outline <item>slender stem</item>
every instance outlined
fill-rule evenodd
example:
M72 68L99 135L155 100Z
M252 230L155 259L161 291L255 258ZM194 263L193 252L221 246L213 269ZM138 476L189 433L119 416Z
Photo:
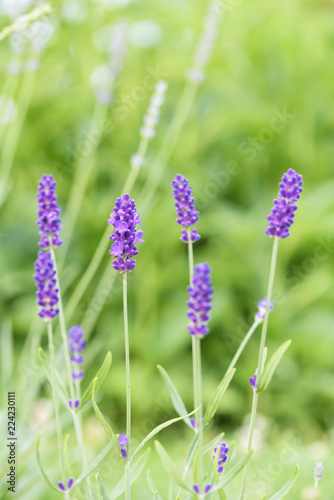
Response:
M51 381L52 387L53 401L55 412L56 428L57 432L58 450L59 455L60 469L62 477L62 481L64 482L66 478L65 466L63 452L63 443L61 422L60 418L59 409L59 403L56 390L56 375L54 353L54 347L53 332L52 323L50 319L47 323L48 340L49 348L49 353L51 373Z
M313 493L312 498L312 500L316 500L317 498L318 482L320 480L316 479L314 485Z
M279 239L275 237L274 240L270 268L268 285L266 309L262 330L259 350L257 378L259 381L262 374L264 366L264 353L268 323L270 305L273 289L275 274ZM251 452L258 403L259 393L254 389L253 396L252 407L248 440L248 452ZM245 496L247 479L249 462L245 465L241 491L240 500L243 500Z
M126 447L127 457L130 457L130 450L131 428L131 396L130 373L130 361L129 342L128 319L127 294L127 272L123 272L123 304L124 326L125 352L125 360L126 382L126 435L128 439L128 443ZM130 500L130 463L128 462L125 467L125 496L126 500Z
M237 351L234 356L231 362L226 371L227 374L236 364L245 347L259 324L259 322L255 321L248 331L243 340L239 346Z
M199 436L198 447L199 457L198 464L199 476L198 478L199 486L201 489L203 474L202 454L203 442L203 409L202 386L202 377L201 354L201 338L195 338L195 348L196 366L197 388L197 401L199 409L198 412L198 432Z
M60 328L63 344L63 349L65 361L65 370L71 399L73 404L75 400L75 393L74 384L72 376L71 364L68 346L68 342L62 298L58 272L54 249L50 243L50 251L56 273L57 287L58 288L59 300L58 304L59 308L59 318ZM81 423L77 413L73 410L71 412L75 429L82 464L83 470L87 470L87 462L84 445ZM88 492L88 498L92 500L92 493L89 475L86 479Z

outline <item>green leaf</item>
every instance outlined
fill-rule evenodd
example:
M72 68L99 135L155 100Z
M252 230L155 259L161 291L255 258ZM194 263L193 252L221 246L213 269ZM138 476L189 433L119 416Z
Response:
M253 450L252 450L243 457L233 466L225 473L221 474L220 479L217 485L211 490L210 489L210 493L217 491L223 487L235 478L239 472L243 469L245 465L249 460L253 452Z
M98 380L95 387L96 391L98 391L98 390L105 378L110 368L112 360L112 357L111 352L108 352L104 360L102 365L98 371L96 373L89 385L85 391L81 399L81 402L79 410L83 408L89 401L91 398L93 384L95 379L97 378Z
M168 390L174 407L177 413L182 417L187 416L188 412L184 403L180 395L169 376L165 370L161 365L156 365L163 379ZM191 423L189 418L185 419L185 423L192 428Z
M263 372L260 378L258 387L257 392L262 392L267 388L280 361L285 352L291 344L291 340L288 340L279 347L272 356L266 364L264 368Z
M195 454L198 447L199 435L199 433L196 433L189 446L184 470L183 477L185 479L188 472L194 460Z
M132 455L129 461L130 463L140 450L152 437L158 433L163 429L169 426L178 421L182 420L186 417L188 417L193 414L197 411L197 409L184 416L171 419L161 424L151 431L143 440L138 446Z
M40 362L45 375L49 383L51 388L53 389L52 379L51 375L49 359L42 347L39 347L37 351L37 355ZM68 409L68 399L69 397L64 385L59 376L57 370L55 370L56 376L56 384L55 389L57 394L59 398Z
M237 369L233 368L227 372L221 381L216 390L212 398L207 407L204 417L204 425L208 424L216 413L218 407L222 397L226 390L236 370Z
M103 449L99 454L91 463L87 468L79 477L74 483L73 486L74 487L78 486L81 482L85 480L87 476L95 470L98 466L106 457L109 453L115 444L117 436L117 434Z
M131 468L130 481L131 484L135 482L140 475L145 466L148 456L150 452L149 448L134 464ZM119 498L123 494L125 490L125 485L124 474L123 476L116 486L112 491L110 495L110 500L115 500Z
M95 378L92 382L92 400L94 411L102 426L109 438L112 439L116 436L112 428L106 421L96 402L95 393L95 388L97 384L97 378Z
M97 500L110 500L109 497L109 496L105 488L101 477L99 473L97 473L96 476L97 486L98 496Z
M59 489L55 486L53 484L49 478L45 470L41 460L39 449L39 445L42 433L39 433L36 440L36 452L37 462L42 475L45 481L49 487L58 492L59 492Z
M176 465L171 459L165 449L159 441L155 441L155 447L158 454L166 471L171 475L179 486L188 492L192 493L192 491L183 480L182 475L178 469Z
M294 472L292 476L289 480L276 494L269 498L269 500L280 500L284 498L289 492L295 483L297 479L299 472L299 465L297 464Z
M160 496L158 491L151 477L150 470L148 470L147 473L147 479L151 492L154 494L153 499L154 500L162 500L161 496Z

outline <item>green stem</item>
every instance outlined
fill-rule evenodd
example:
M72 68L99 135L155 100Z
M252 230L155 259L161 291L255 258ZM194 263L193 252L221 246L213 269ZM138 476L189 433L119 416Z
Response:
M131 428L131 396L130 373L130 360L129 341L128 318L127 295L127 270L123 274L123 304L124 326L125 352L125 360L126 382L126 435L128 439L128 443L126 447L127 457L130 457L130 450ZM128 461L125 466L125 496L126 500L130 500L130 464Z
M257 380L260 380L263 371L265 359L264 358L264 353L268 323L270 304L272 296L275 274L279 239L275 237L274 240L270 268L268 285L266 309L262 330L260 343L258 361ZM259 393L254 390L253 393L252 409L249 429L248 444L248 452L250 452L252 448L253 437L258 403ZM245 496L249 462L245 466L244 471L240 499L243 500Z
M54 408L55 410L55 415L57 435L58 447L59 458L62 481L65 482L66 478L66 474L63 453L63 443L61 422L60 418L59 409L59 403L56 390L56 375L54 353L54 347L53 332L52 323L50 319L47 323L48 340L51 374L52 391Z
M248 331L240 345L231 362L226 372L227 373L235 366L239 358L247 344L260 322L256 321L255 321Z
M318 482L318 481L316 478L314 485L313 493L312 498L312 500L316 500L317 498Z
M65 370L71 399L74 405L75 397L75 393L74 384L72 376L71 364L68 346L67 330L66 328L64 312L62 301L61 290L59 281L59 277L54 249L52 246L50 240L50 251L56 273L57 286L59 299L58 303L59 309L59 318L60 328L63 344L63 349L65 361ZM83 438L81 423L78 415L74 409L71 412L75 429L82 465L83 471L87 469L88 464L87 463ZM88 498L92 500L92 493L89 475L86 479L88 491Z
M63 223L65 231L64 243L62 249L62 255L61 268L65 260L72 238L75 225L81 208L83 199L92 170L97 149L102 137L102 132L100 129L100 124L104 121L108 108L108 107L97 102L94 109L86 138L90 137L95 132L99 132L100 136L99 138L94 140L93 148L86 155L83 151L77 161L76 171L64 217Z
M18 143L27 112L34 86L36 76L36 72L26 72L22 82L21 89L18 99L18 107L19 113L16 119L9 126L1 154L0 163L1 167L0 190L0 208L8 195L9 190L8 183Z

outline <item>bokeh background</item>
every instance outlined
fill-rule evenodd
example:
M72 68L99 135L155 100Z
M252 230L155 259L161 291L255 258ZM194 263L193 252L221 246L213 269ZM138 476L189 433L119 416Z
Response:
M65 244L58 251L65 308L68 304L106 229L107 219L130 171L130 157L136 152L140 140L139 132L152 92L144 82L164 79L169 85L156 135L149 145L145 162L130 193L142 215L145 243L141 245L136 268L129 280L129 300L133 393L133 430L138 440L164 420L176 416L155 365L164 365L191 410L192 406L191 344L186 328L187 247L179 240L180 228L176 223L170 182L178 172L188 177L201 215L197 227L202 237L195 247L195 262L210 263L215 290L210 333L203 341L204 399L207 403L253 319L257 302L266 292L272 242L263 232L281 176L289 167L304 175L304 189L290 237L280 243L274 293L275 307L270 318L267 345L270 353L288 338L293 341L268 390L261 396L256 437L256 452L250 469L250 500L274 493L289 478L297 461L302 469L289 499L311 499L314 461L323 460L325 468L318 498L333 499L334 381L333 365L334 341L333 283L334 273L333 85L334 5L331 1L283 0L279 3L260 0L226 0L220 28L206 72L206 79L199 85L175 144L171 142L165 166L157 161L180 100L208 6L206 1L58 0L50 17L24 31L0 42L0 134L1 226L0 230L1 362L2 403L8 390L16 390L20 434L18 492L19 500L59 498L45 486L35 461L34 443L38 430L43 431L41 452L50 475L56 483L55 440L50 392L36 357L38 344L46 347L46 333L36 315L33 267L37 252L36 199L37 184L43 173L55 175L59 204L63 208ZM121 280L110 267L109 241L106 237L103 258L80 302L67 318L68 326L85 323L89 332L83 385L87 385L110 349L113 356L112 368L99 392L99 404L106 417L120 433L125 431L125 391ZM245 350L207 438L224 431L226 441L236 441L236 454L241 454L245 446L252 394L248 382L256 367L260 333L258 329ZM159 436L181 468L191 434L183 424L174 425ZM108 441L90 406L85 413L85 434L90 460ZM35 7L31 1L14 2L0 0L1 28L12 23L17 16ZM152 448L149 468L163 498L167 498L168 478ZM110 460L100 473L110 490L122 471ZM143 473L134 489L136 500L152 498ZM117 53L120 58L117 79L109 82L105 65L114 62ZM237 498L241 476L227 490L230 499ZM116 52L109 47L113 36L119 41ZM0 415L5 430L6 416L4 405ZM2 478L2 498L7 498ZM69 449L74 462L76 451Z

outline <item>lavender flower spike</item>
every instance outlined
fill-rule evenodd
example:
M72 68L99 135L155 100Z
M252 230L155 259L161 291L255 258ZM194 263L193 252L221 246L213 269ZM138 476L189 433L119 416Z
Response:
M199 212L195 210L194 199L192 196L192 190L187 179L181 175L179 173L172 182L173 190L173 194L175 201L175 205L178 218L175 220L182 226L188 228L194 225L198 220L199 216ZM200 235L197 234L197 230L195 227L191 232L191 241L194 242L200 239ZM181 233L181 240L188 244L188 234L186 230L182 228Z
M136 265L136 261L131 258L139 253L136 246L136 243L141 243L145 241L142 239L143 231L136 231L136 224L142 224L139 214L136 210L135 202L130 197L128 194L124 194L122 198L117 198L113 212L108 220L108 224L112 224L116 232L109 237L113 242L110 252L115 258L113 261L113 268L121 272L132 271Z
M202 339L209 331L207 324L210 318L208 313L212 308L211 304L213 289L211 286L211 275L210 277L211 270L207 263L203 263L194 267L193 285L188 287L189 300L187 304L189 308L187 315L190 320L190 324L188 327L190 334Z
M67 484L67 488L65 488L64 482L60 481L57 483L60 490L64 492L69 490L71 489L73 485L74 480L71 476L71 479L70 477Z
M258 310L255 314L255 320L256 322L260 322L264 320L265 316L266 309L267 305L267 297L263 297L265 298L259 300L258 305ZM269 307L269 311L273 310L274 306L273 300L271 300L270 303Z
M40 231L39 232L41 239L38 245L44 250L50 249L50 238L52 247L57 247L62 244L62 240L59 239L59 231L62 229L61 220L59 216L61 210L58 205L56 193L56 183L52 175L48 175L44 174L39 182L37 199L38 203L38 209L37 214L39 218L37 221Z
M323 463L321 462L316 462L314 469L314 473L313 476L315 481L317 481L322 478L322 473L324 469L323 467Z
M193 484L193 488L194 492L198 495L200 494L200 490L198 484L194 483L196 484ZM211 488L211 484L208 484L205 486L204 493L208 493L209 492Z
M251 387L252 387L255 392L258 387L257 377L257 373L255 373L254 376L249 378L249 382Z
M227 443L218 443L218 444L214 449L213 460L215 460L218 449L219 455L219 457L217 463L217 473L219 474L223 472L223 464L226 462L227 458L227 454L229 450L229 449L226 444Z
M58 290L56 287L57 282L55 278L56 271L54 269L53 263L50 252L38 251L38 257L35 263L36 274L35 272L34 277L38 291L36 292L37 298L37 303L40 307L38 315L46 321L49 321L53 318L58 315L59 311L56 307L59 299L58 294Z
M119 437L118 442L121 448L121 452L123 456L124 459L128 458L127 457L126 445L127 445L129 441L126 435L125 434L121 434Z
M267 218L270 224L269 225L265 232L269 237L285 238L290 235L289 229L294 221L294 213L297 209L296 203L299 199L302 191L301 187L303 183L302 179L302 175L297 174L293 169L289 169L288 172L283 175L282 181L279 185L278 199L274 199L274 206L271 213Z
M69 337L69 348L72 353L70 360L72 364L73 369L72 374L72 378L75 380L82 379L84 375L84 370L80 369L80 365L84 362L84 357L80 354L83 350L85 348L86 342L83 337L84 335L82 328L79 326L74 326L70 328L68 333Z

